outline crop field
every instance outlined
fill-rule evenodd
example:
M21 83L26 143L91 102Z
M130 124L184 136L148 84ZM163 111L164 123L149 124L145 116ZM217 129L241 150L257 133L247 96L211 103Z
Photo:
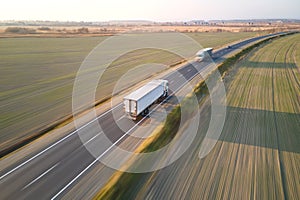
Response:
M125 196L117 196L122 190L117 183L106 197L138 199L154 199L158 198L165 199L300 199L300 34L277 39L252 52L232 68L224 78L227 94L227 114L225 124L221 136L213 150L203 160L198 158L199 149L207 130L210 118L210 108L209 101L202 106L200 123L197 138L186 153L172 165L156 172L144 174L133 174L129 177L135 180L135 184L131 184L130 189L125 192Z
M0 80L1 121L0 126L0 147L1 151L11 146L19 143L33 136L53 124L71 115L72 109L72 90L74 78L79 67L84 59L92 49L108 37L90 37L68 38L31 38L0 38L0 65L1 67ZM99 90L97 93L97 100L106 99L110 94L113 86L116 82L121 74L129 69L145 62L157 62L169 65L179 60L179 58L173 55L162 53L160 51L146 50L131 52L113 63L111 69L107 71L107 79L103 82L99 84ZM243 32L239 33L187 33L204 47L212 46L219 47L228 43L257 35L255 32ZM131 80L131 85L139 81L154 73L156 68L145 73L140 71L141 76L135 77Z
M192 38L205 48L206 47L219 47L227 44L233 42L241 40L247 37L252 37L256 35L258 35L258 33L248 32L234 33L226 32L223 32L219 33L184 33L188 36ZM205 36L205 37L202 36L206 35Z

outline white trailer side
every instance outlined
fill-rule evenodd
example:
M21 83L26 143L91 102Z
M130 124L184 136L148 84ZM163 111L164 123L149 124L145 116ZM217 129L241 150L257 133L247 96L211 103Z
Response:
M168 91L168 81L164 80L156 80L152 81L135 91L125 97L124 98L124 103L125 111L131 118L136 119L136 117L145 111L147 111L149 107L150 106L156 101L160 98L167 95Z

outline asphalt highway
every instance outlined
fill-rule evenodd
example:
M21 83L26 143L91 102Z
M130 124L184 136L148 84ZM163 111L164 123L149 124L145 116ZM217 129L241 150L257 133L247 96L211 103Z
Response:
M12 165L0 172L0 199L60 199L93 168L98 161L88 152L82 143L76 131L74 131L49 146L46 146L42 151L34 152L29 156L18 162ZM86 133L86 145L95 145L106 135L113 143L120 144L127 136L128 132L133 132L139 128L139 123L143 123L143 119L134 123L130 120L124 117L123 105L120 104L115 107L102 114L92 121L79 128ZM198 70L204 70L208 65L204 62L195 65L189 64L182 67L175 73L170 73L163 78L168 80L171 94L179 90L186 82L178 77L182 76L188 81L198 74ZM239 48L261 39L275 35L273 34L249 39L219 50L213 53L213 60L221 58ZM104 145L98 148L100 157L108 153L111 147L110 145ZM103 132L99 133L97 129L92 128L92 123L100 123L103 128ZM120 127L121 123L122 129Z

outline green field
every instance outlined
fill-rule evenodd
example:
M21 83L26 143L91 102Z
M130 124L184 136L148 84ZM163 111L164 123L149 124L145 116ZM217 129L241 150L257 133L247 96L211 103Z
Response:
M188 151L178 160L174 164L156 172L144 174L133 174L123 173L121 179L116 181L115 185L110 185L99 193L97 198L130 199L154 199L158 197L162 199L300 199L300 83L300 34L280 38L268 43L256 51L252 52L237 64L228 72L224 80L227 92L227 114L225 124L221 136L213 150L203 159L198 158L199 149L207 130L210 118L210 108L209 101L202 106L200 126L197 137ZM128 182L129 187L121 184Z
M229 43L241 40L242 39L249 37L257 36L258 35L257 33L249 32L235 33L225 32L221 32L219 33L186 33L186 35L192 38L205 48L206 47L220 47ZM259 33L262 34L264 33Z
M50 125L71 115L72 107L71 100L73 82L77 71L83 60L94 47L107 37L83 37L79 38L0 38L0 64L1 68L0 81L1 120L0 129L0 149L3 150L11 146L21 142L37 134ZM178 57L158 51L148 50L144 50L131 53L116 61L107 72L107 78L104 82L99 84L99 90L96 97L100 100L107 98L110 94L115 83L121 74L129 69L145 62L157 62L167 64L171 64L178 61ZM218 47L237 40L257 35L257 33L189 33L189 35L205 47L211 46ZM144 73L140 71L141 76L132 78L131 83L133 84L145 78ZM151 69L147 75L151 75Z

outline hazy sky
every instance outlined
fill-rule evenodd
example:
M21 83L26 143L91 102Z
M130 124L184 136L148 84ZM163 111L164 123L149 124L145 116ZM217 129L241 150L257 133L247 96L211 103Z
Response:
M68 1L64 0L6 0L1 2L0 7L0 20L35 20L90 21L125 20L137 20L170 21L180 21L196 19L244 19L267 18L289 18L300 19L300 0L205 0L207 1L199 0L131 0L72 0Z

